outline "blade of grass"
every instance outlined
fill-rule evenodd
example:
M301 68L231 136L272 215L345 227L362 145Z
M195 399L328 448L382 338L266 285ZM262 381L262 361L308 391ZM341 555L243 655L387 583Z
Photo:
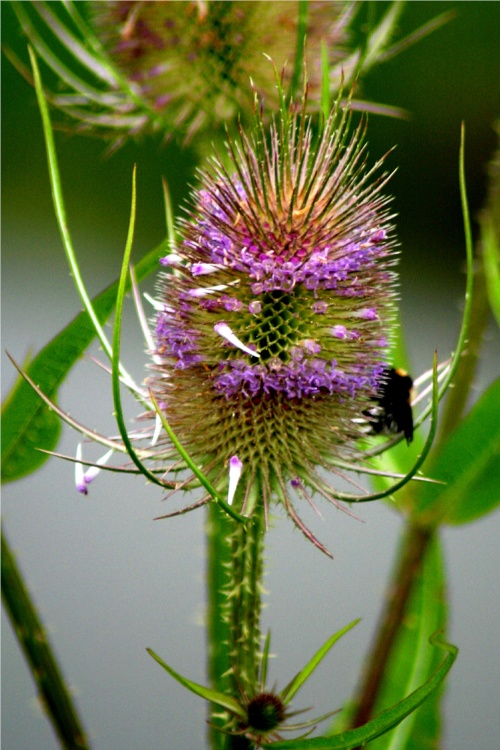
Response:
M73 279L82 303L90 318L100 342L109 359L112 360L112 349L89 297L81 275L68 226L55 145L48 108L44 93L39 70L35 54L29 46L29 52L33 73L36 94L42 120L47 156L52 195L55 213L64 248ZM120 364L119 368L121 376L133 382Z

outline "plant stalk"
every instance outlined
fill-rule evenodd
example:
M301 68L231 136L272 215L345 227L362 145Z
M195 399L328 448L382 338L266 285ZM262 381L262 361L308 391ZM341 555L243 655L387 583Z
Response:
M405 609L422 566L426 552L435 532L431 527L423 527L409 521L401 542L392 581L388 589L388 597L364 671L364 675L359 689L357 703L351 723L352 728L361 726L369 721L383 682L386 668L404 617Z
M252 695L257 689L261 654L260 650L261 640L260 623L263 565L264 516L262 507L256 508L252 519L245 525L236 522L221 510L215 503L210 503L208 511L207 538L208 567L207 576L208 600L208 673L212 688L231 696L240 702L244 696ZM210 746L214 750L245 750L252 748L252 743L240 736L225 735L217 729L228 723L211 712Z
M1 541L2 597L6 611L11 622L15 636L23 652L39 692L39 698L63 748L67 750L89 750L90 746L76 709L54 653L48 640L45 629L39 617L7 541L2 532Z

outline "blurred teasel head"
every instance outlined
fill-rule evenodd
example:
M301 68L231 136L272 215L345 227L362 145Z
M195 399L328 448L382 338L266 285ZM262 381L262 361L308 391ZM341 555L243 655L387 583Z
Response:
M174 126L190 134L210 124L235 121L239 112L246 118L252 111L250 80L270 109L276 109L277 95L273 70L263 53L270 57L280 70L284 68L284 87L289 87L295 67L299 26L299 2L226 2L207 0L177 3L166 0L158 2L110 2L93 4L94 24L103 43L120 70L137 85L141 95L158 111L162 110ZM304 15L304 31L307 35L304 60L307 66L311 101L319 101L321 78L321 43L328 47L330 68L337 66L347 56L347 28L355 10L352 2L309 2Z
M90 3L60 2L13 3L13 7L27 36L38 54L56 75L57 84L54 92L46 91L49 101L79 123L80 129L108 138L114 146L120 145L126 138L157 131L166 138L175 133L185 140L209 130L211 139L218 127L252 120L253 104L250 82L263 101L268 112L277 110L278 96L270 57L283 75L283 88L289 92L302 90L306 69L309 91L308 106L312 111L320 108L324 70L328 69L327 86L331 97L335 98L341 85L349 85L361 69L366 71L387 53L401 4L396 2L371 30L363 46L356 46L351 28L362 4L350 1L230 2L217 0L138 2L111 1ZM395 114L396 110L375 106L374 110Z
M213 157L210 169L199 172L200 186L193 194L191 211L179 224L179 242L174 252L164 258L157 302L155 372L150 387L175 434L193 459L216 487L224 487L233 456L238 458L241 475L233 505L247 514L261 501L267 509L273 499L281 503L302 531L316 542L297 516L292 498L299 496L310 501L315 492L336 503L339 496L323 477L321 470L352 458L362 431L362 417L383 379L395 315L395 244L388 197L382 192L389 175L380 172L382 161L368 168L363 119L351 132L349 109L337 106L318 133L306 111L293 112L282 106L267 135L259 112L253 132L228 145L228 159Z

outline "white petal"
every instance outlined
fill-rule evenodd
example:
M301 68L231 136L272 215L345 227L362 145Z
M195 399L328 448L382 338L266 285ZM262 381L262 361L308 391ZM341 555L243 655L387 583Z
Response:
M260 357L259 353L251 349L241 342L226 323L222 321L214 325L214 329L216 333L217 333L235 346L243 351L248 354L255 357Z
M84 480L84 474L83 465L79 462L82 457L82 445L80 442L77 446L76 455L77 462L75 464L75 484L78 491L83 494L87 494L86 484Z
M232 456L229 462L229 476L228 499L228 504L231 505L232 504L239 480L241 476L243 464L237 456Z
M200 262L196 263L193 263L191 267L191 272L193 276L204 275L213 273L223 268L223 266L207 263Z
M212 287L201 287L194 289L188 291L187 294L192 297L196 298L205 296L214 292L227 290L227 285L217 285Z
M156 415L155 426L153 435L151 441L151 446L157 445L156 444L156 443L161 432L162 428L162 422L159 415L157 413Z
M182 259L177 253L172 253L160 259L161 265L168 266L177 266L181 265Z

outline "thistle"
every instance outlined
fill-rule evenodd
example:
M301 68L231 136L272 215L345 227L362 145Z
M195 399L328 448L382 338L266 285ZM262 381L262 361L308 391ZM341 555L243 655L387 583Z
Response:
M298 2L218 2L199 0L195 2L113 2L92 4L93 23L102 42L119 69L130 80L136 83L140 94L156 111L163 112L168 121L190 134L211 124L234 120L238 114L248 115L253 109L248 85L250 80L270 107L278 103L272 70L262 53L266 53L280 69L287 64L284 83L288 89L294 72L296 55L302 56L302 50L296 46L301 34L306 34L305 59L308 66L311 92L310 101L319 104L321 83L321 44L327 47L333 80L340 82L340 62L347 62L348 25L356 10L353 2L310 2L302 19Z
M350 85L360 74L392 55L391 41L403 4L394 1L379 18L373 18L366 44L355 44L355 28L363 2L226 2L203 0L188 2L106 2L78 3L68 2L13 3L13 8L30 43L57 78L57 88L44 90L49 101L73 120L81 130L107 138L115 148L135 136L159 132L164 139L176 134L186 141L208 132L211 140L221 126L251 121L253 106L250 81L264 100L269 113L279 105L272 68L265 59L270 57L283 73L283 85L291 97L302 90L306 65L309 90L308 107L317 112L326 93L334 99L342 85ZM355 107L399 117L405 113L394 107L358 100ZM444 17L395 45L395 53L445 21ZM30 71L7 49L10 58L27 79L31 80ZM326 65L329 78L322 77Z
M413 478L428 454L435 432L438 393L433 385L433 400L416 419L416 428L432 410L433 419L428 439L415 464L406 475L385 473L366 464L401 437L365 451L361 443L382 419L373 402L381 403L388 372L387 355L395 326L396 246L389 208L390 199L382 192L390 175L381 171L383 159L368 168L364 117L352 131L350 109L339 101L318 130L306 109L306 94L298 111L295 103L287 104L279 81L280 107L268 133L258 106L250 134L241 126L238 141L227 139L227 155L216 154L200 176L187 217L179 222L177 236L169 219L169 253L160 260L164 268L156 301L155 336L150 332L132 273L136 304L155 373L145 386L137 386L120 364L120 324L134 224L132 216L120 283L112 346L92 311L71 247L66 250L84 303L94 321L102 345L112 361L113 397L120 438L103 437L66 415L27 377L29 383L62 419L108 452L95 463L84 460L79 446L76 458L76 485L83 494L101 469L140 472L163 489L175 491L205 487L206 493L188 507L159 517L173 516L215 500L233 519L268 524L271 502L280 503L302 533L320 549L330 554L302 521L296 506L318 495L335 505L384 498ZM129 432L121 408L119 378L146 409L142 417L156 422ZM352 472L395 477L398 482L370 495L352 479ZM114 453L128 454L133 463L123 466L106 465ZM332 473L352 482L356 492L340 491ZM417 387L431 376L430 372L415 381ZM45 108L37 71L39 98ZM429 394L429 388L419 393L418 401ZM449 379L443 370L438 379Z
M227 471L237 465L242 477L231 501L242 514L251 515L256 504L262 502L267 516L272 499L279 501L306 536L316 541L300 520L293 503L297 496L311 503L315 492L337 505L338 494L323 477L321 470L351 459L368 425L362 416L381 383L395 318L395 242L388 205L391 200L382 193L389 175L380 172L381 161L368 169L363 120L351 135L349 110L336 107L318 134L305 110L292 114L282 106L266 140L260 112L252 135L228 143L228 168L220 156L213 157L210 170L199 172L200 186L193 194L190 215L179 223L180 238L176 250L160 261L169 269L162 274L158 290L155 361L151 390L179 441L215 487L225 488Z

